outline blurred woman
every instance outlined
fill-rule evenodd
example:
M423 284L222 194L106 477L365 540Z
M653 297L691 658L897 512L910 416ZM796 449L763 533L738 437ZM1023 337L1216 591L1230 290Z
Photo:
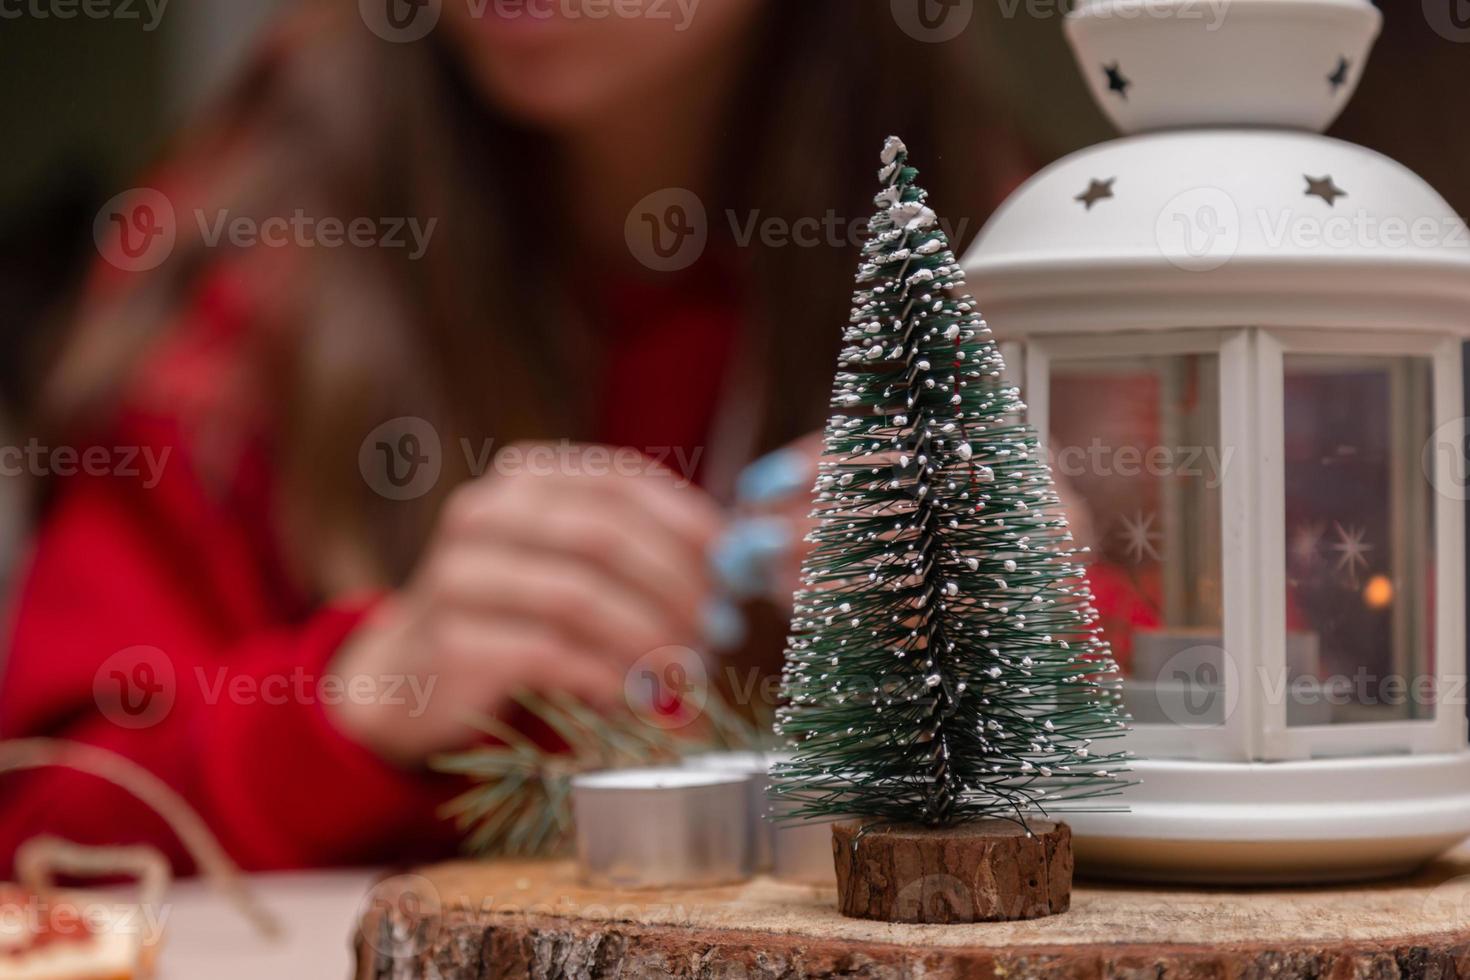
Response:
M419 41L386 40L348 4L312 4L278 28L234 93L150 175L174 212L179 242L155 271L130 273L101 266L82 321L55 364L44 419L51 444L136 450L159 465L154 479L86 472L53 481L15 605L0 707L0 735L53 735L106 746L143 764L190 798L242 865L271 868L425 857L453 846L433 810L452 788L424 772L428 756L468 743L467 714L508 711L507 697L520 686L566 690L597 704L621 700L628 666L663 646L697 644L711 591L705 552L721 530L734 476L746 462L820 427L855 257L851 226L871 211L876 151L889 131L903 134L958 237L967 238L1023 172L976 98L966 44L924 44L903 34L886 5L835 0L724 0L642 16L586 16L579 3L445 1L441 23ZM150 841L187 863L159 821L113 789L81 775L56 770L0 783L0 854L42 830L81 842ZM235 233L296 217L370 223L346 246L328 248L323 227L298 220L282 245ZM591 465L629 447L648 458L641 465Z

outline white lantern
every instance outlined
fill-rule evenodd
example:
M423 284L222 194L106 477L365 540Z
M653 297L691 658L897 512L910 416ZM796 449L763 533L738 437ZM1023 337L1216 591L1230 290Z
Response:
M1351 95L1381 21L1369 0L1081 0L1065 27L1097 100L1128 136L1063 158L1022 186L989 223L963 263L1046 444L1080 536L1092 545L1092 588L1124 674L1140 782L1125 798L1130 812L1081 814L1072 819L1084 867L1134 877L1250 882L1360 877L1408 870L1470 834L1470 767L1465 712L1464 441L1461 342L1470 332L1470 237L1450 206L1418 177L1377 152L1319 135Z

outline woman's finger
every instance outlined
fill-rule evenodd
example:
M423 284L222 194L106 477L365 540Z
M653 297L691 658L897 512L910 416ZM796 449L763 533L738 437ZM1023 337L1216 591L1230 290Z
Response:
M588 498L586 492L562 486L538 499L523 493L486 512L472 531L478 539L527 551L546 551L561 557L582 561L637 592L692 636L699 625L699 610L710 592L706 561L670 539L666 531L644 515L621 505L610 507Z
M635 476L614 476L596 479L574 477L569 481L578 489L622 507L622 513L639 522L651 534L659 533L669 543L684 550L690 557L701 560L711 544L719 535L725 522L723 514L707 493L697 487L677 485L677 480L669 471L654 467L646 474Z
M598 654L569 642L563 634L547 625L526 620L488 619L471 615L448 618L439 635L446 655L464 673L452 681L462 683L478 674L490 682L485 697L488 702L502 701L507 694L521 688L565 692L596 707L610 706L622 700L626 672ZM497 705L486 703L486 711Z
M502 545L463 546L444 556L433 574L433 587L444 603L458 609L549 624L576 643L627 664L657 647L687 642L691 638L686 628L661 612L660 608L614 578L584 563L543 552Z

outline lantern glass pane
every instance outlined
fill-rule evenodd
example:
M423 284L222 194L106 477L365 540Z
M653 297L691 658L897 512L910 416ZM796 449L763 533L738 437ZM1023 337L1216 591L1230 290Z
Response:
M1290 725L1337 724L1426 719L1434 715L1432 597L1434 583L1433 490L1420 458L1432 431L1432 366L1429 358L1288 354L1284 361L1287 675L1290 681L1287 720Z
M1191 353L1179 355L1057 358L1051 360L1048 447L1057 481L1079 542L1091 548L1087 572L1103 628L1123 674L1125 701L1137 725L1222 726L1228 703L1238 697L1238 671L1223 651L1221 494L1228 457L1222 457L1218 355Z

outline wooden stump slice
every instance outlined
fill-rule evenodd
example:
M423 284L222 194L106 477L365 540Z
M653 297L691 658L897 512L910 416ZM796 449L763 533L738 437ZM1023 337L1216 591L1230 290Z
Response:
M840 912L847 917L903 923L948 924L1032 919L1065 912L1070 906L1073 860L1070 828L1064 823L1034 819L1030 824L1031 836L1014 822L988 819L946 828L878 824L864 834L861 820L833 824L833 846Z
M762 877L741 885L700 889L616 890L586 885L574 861L463 862L418 869L407 877L420 901L399 901L381 885L365 903L357 943L360 980L787 980L972 980L982 978L1089 980L1169 980L1367 978L1470 978L1470 848L1435 862L1413 877L1364 885L1338 884L1284 889L1075 884L1068 914L1041 919L964 925L893 924L840 916L835 887L797 885Z

